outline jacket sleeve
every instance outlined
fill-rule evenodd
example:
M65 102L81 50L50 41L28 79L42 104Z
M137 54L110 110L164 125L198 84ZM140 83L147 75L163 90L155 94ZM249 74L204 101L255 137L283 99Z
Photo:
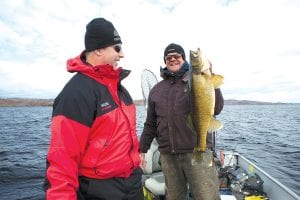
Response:
M47 156L46 182L46 199L49 200L56 199L73 200L77 199L77 191L79 186L78 177L78 166L87 142L88 134L90 130L89 126L83 123L80 120L81 113L91 113L89 109L84 109L85 112L83 112L83 107L78 106L79 102L74 102L67 100L62 100L54 106L51 127L51 135L50 144ZM76 115L76 118L71 117Z
M216 89L215 90L215 104L214 115L216 115L220 114L222 110L224 105L224 101L222 93L220 89L220 88Z
M80 155L85 144L87 133L88 132L87 128L81 125L74 121L68 119L63 116L57 116L53 118L51 129L51 139L50 146L47 157L48 166L46 174L46 177L49 183L49 187L46 192L47 200L56 199L67 199L65 200L77 199L76 193L79 185L78 180L78 164L80 159ZM76 132L80 132L81 137L80 138Z
M140 138L140 149L141 153L147 153L148 149L149 149L151 144L153 140L156 135L157 126L156 125L156 121L155 106L153 102L149 99L148 103L147 114L146 120L144 124L144 128Z

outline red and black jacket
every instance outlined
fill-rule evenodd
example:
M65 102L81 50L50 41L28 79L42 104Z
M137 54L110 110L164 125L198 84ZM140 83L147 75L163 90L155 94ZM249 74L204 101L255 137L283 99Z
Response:
M119 69L115 71L112 66L106 65L96 66L92 67L82 61L79 55L78 57L68 60L67 65L69 72L79 72L72 77L54 101L51 128L51 138L47 158L47 167L45 184L47 199L76 199L76 192L79 185L78 180L78 176L84 176L97 179L106 179L114 177L129 177L134 169L138 167L140 162L138 141L136 131L136 109L131 97L128 92L119 82L128 75L131 71Z

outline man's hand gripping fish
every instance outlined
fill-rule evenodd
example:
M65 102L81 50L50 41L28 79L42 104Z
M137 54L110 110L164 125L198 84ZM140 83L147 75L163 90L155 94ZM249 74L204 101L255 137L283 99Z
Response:
M192 119L193 125L197 133L197 147L194 148L194 158L199 161L201 153L206 151L206 141L207 133L214 132L222 128L222 123L214 118L215 96L215 88L219 88L223 81L223 76L219 75L215 75L211 73L211 64L207 58L203 54L198 47L197 51L190 50L191 77L191 95L192 115Z

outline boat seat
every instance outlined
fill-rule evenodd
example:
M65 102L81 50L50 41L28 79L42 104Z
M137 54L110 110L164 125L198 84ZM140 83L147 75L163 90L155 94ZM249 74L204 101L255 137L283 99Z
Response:
M158 150L158 144L156 140L157 139L154 139L148 151L145 155L146 165L144 170L144 174L145 174L147 178L146 179L144 185L148 190L156 196L161 196L166 194L166 190L165 181L163 173L161 169L159 157L160 157L160 153Z

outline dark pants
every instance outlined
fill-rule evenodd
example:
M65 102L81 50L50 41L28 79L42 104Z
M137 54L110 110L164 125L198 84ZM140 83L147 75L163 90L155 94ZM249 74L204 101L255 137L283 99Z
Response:
M188 187L192 194L194 200L220 200L219 191L219 186L218 177L215 165L214 166L213 161L212 152L206 152L201 155L201 159L198 161L194 161L192 153L174 154L161 154L161 163L163 172L164 172L167 189L167 200L183 200L187 199L188 195Z
M102 179L104 180L99 179L95 179L84 177L79 177L79 182L80 186L79 190L77 194L77 199L80 200L143 200L143 193L142 184L141 180L142 172L141 168L136 168L138 169L134 170L130 177L126 178L120 178Z

